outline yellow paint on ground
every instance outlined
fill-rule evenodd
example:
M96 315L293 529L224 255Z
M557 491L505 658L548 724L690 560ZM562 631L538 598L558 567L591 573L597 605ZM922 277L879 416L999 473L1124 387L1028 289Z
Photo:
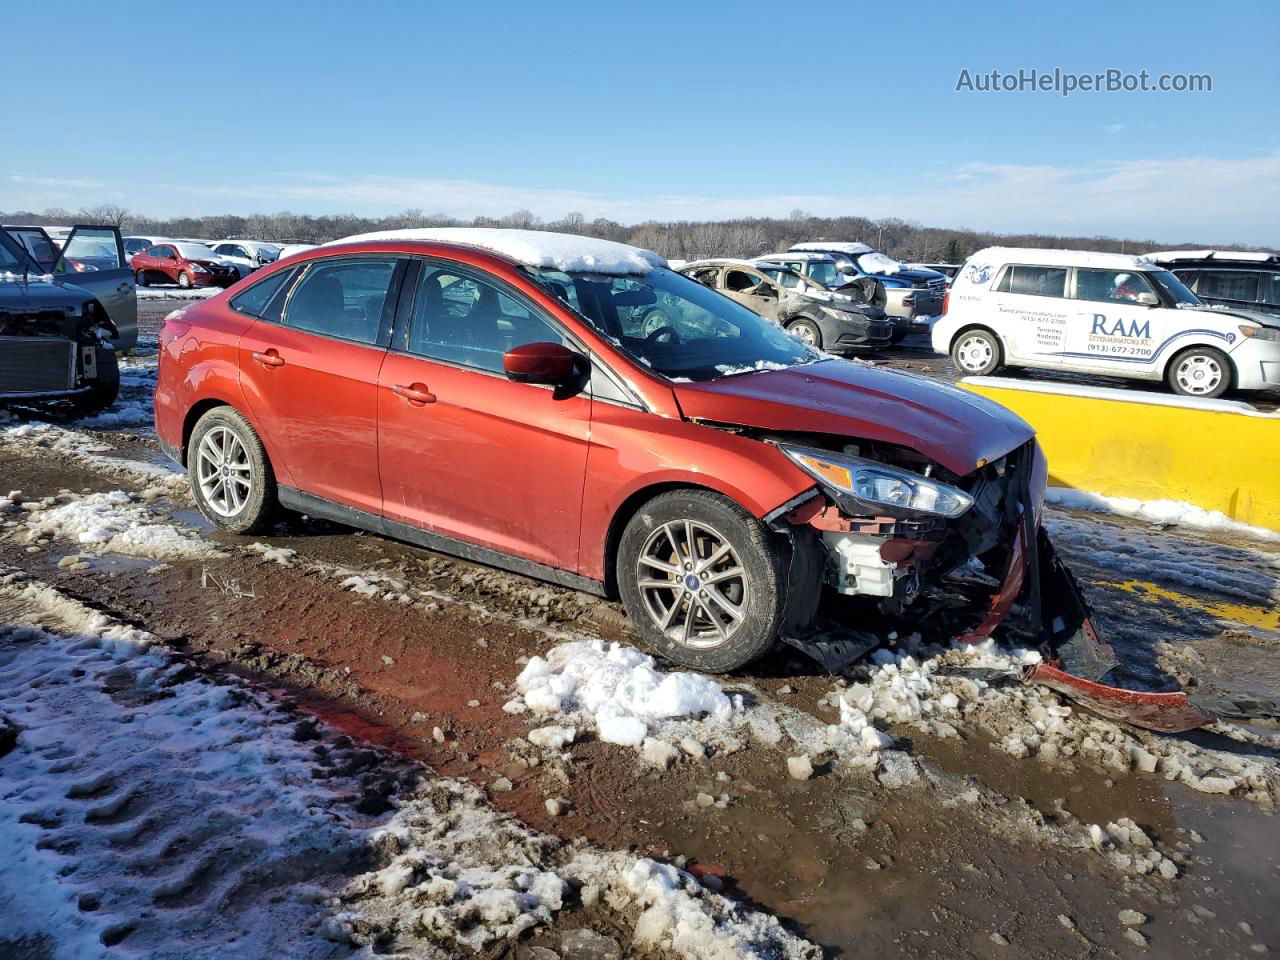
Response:
M1141 401L1141 394L1115 397L1037 391L1034 383L1023 387L1006 380L999 383L962 381L959 385L1008 407L1035 428L1048 460L1051 484L1116 497L1187 502L1222 513L1244 523L1280 531L1280 416L1253 415L1231 410L1199 409Z
M1182 607L1187 607L1200 611L1218 619L1253 628L1280 632L1280 609L1274 606L1266 607L1237 603L1210 601L1176 591L1148 582L1136 580L1121 582L1099 582L1099 586L1115 588L1136 595L1149 595L1169 600Z

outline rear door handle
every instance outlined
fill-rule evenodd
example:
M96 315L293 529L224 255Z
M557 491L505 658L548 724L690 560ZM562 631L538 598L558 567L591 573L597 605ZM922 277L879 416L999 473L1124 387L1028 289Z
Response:
M263 352L254 352L252 355L253 359L265 367L270 368L277 368L285 365L285 360L281 358L276 350L273 348Z
M410 385L403 385L397 384L392 387L392 392L406 400L413 405L420 406L437 401L436 396L429 391L425 384L417 382Z

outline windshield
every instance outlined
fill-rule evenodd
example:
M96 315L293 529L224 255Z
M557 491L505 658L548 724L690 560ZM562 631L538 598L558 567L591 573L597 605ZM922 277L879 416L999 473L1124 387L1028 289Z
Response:
M1172 272L1167 270L1148 271L1147 276L1172 300L1175 305L1191 305L1198 306L1203 304Z
M693 280L666 269L656 269L644 275L619 275L532 269L528 273L553 296L566 303L634 359L673 380L704 381L735 374L788 367L821 359L819 354L743 306Z
M213 250L203 244L181 243L175 245L183 259L194 260L215 260L219 257Z
M0 273L16 273L29 272L40 273L42 269L36 264L32 262L25 249L6 231L0 229Z

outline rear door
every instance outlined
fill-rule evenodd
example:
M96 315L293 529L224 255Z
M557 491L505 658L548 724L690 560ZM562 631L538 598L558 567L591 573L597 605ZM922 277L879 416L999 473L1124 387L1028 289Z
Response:
M537 342L573 343L553 322L511 288L487 274L446 262L422 261L411 301L406 300L395 343L381 370L379 396L379 456L388 518L443 536L557 568L575 570L590 429L590 394L510 381L503 372L503 353L514 346Z
M386 351L397 295L408 259L390 254L319 259L307 264L289 292L280 322L259 318L239 340L240 385L257 422L298 488L314 496L377 515L383 507L377 452L377 380Z
M1065 299L1068 273L1067 267L1013 264L1006 267L989 299L996 309L989 319L1001 335L1011 358L1035 360L1050 366L1074 366L1075 360L1067 354L1068 326L1073 306Z
M117 349L129 349L136 345L138 335L137 320L137 300L133 272L125 252L119 228L111 226L78 225L72 230L52 271L56 276L91 293L102 305L120 334L112 342Z

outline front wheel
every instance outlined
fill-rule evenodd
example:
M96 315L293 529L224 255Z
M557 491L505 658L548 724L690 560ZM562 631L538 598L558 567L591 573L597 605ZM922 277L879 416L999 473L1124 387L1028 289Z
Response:
M785 329L789 334L803 342L819 350L823 349L823 340L820 328L814 320L807 318L800 318L789 323Z
M680 490L661 494L643 506L627 524L619 544L615 571L623 604L642 637L667 659L686 667L711 672L727 672L746 665L766 653L776 641L785 606L785 558L774 537L762 523L726 497L706 490Z
M179 273L178 280L178 286L183 289L188 289L192 287L193 283L191 276L186 272L184 271Z
M1001 364L1001 348L998 340L992 332L982 329L974 329L962 333L955 341L952 351L953 361L963 374L970 376L986 376L994 372Z
M90 383L88 392L77 399L75 404L77 416L86 416L95 414L111 406L118 397L120 385L120 374L118 360L113 348L99 345L96 349L96 378Z
M196 424L192 432L188 449L188 476L194 499L201 512L215 525L229 533L244 534L260 531L270 519L276 505L276 481L263 446L249 422L231 407L217 407L205 413Z
M1192 347L1176 356L1169 365L1166 376L1170 388L1177 394L1202 398L1218 398L1230 388L1232 377L1230 362L1224 354L1212 347Z

